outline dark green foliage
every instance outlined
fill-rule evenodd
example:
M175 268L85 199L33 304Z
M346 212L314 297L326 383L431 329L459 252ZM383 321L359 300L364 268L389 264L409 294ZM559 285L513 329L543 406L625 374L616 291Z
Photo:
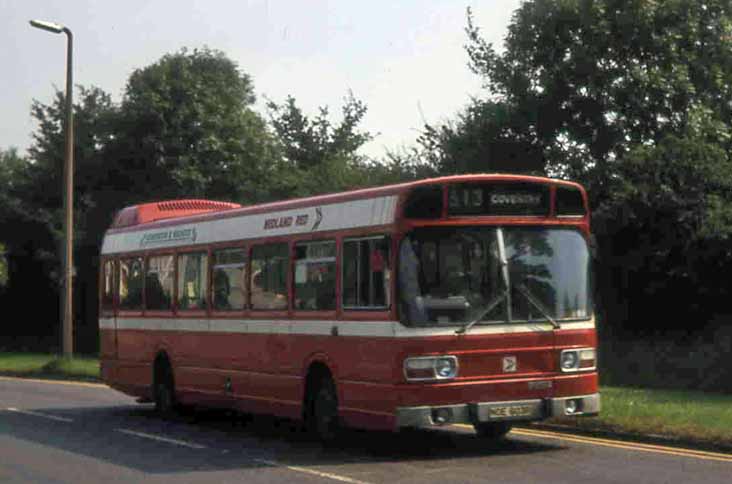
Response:
M528 160L546 174L580 181L588 187L594 214L593 223L599 246L597 287L606 316L616 324L632 326L647 320L648 329L662 330L668 325L685 326L687 316L699 321L716 311L728 294L727 284L719 284L719 274L732 268L732 255L727 247L732 227L730 137L732 118L732 3L720 0L699 1L535 0L524 2L514 13L501 51L485 41L469 10L466 32L470 68L483 79L487 95L470 101L454 122L426 127L420 143L431 153L430 163L442 173L486 171L538 171ZM506 148L498 158L496 146Z
M296 196L307 196L392 183L426 177L434 173L421 157L422 152L415 149L399 152L389 152L383 160L376 161L359 154L359 150L373 138L373 134L360 130L360 125L367 111L366 105L350 93L345 97L339 123L331 122L328 107L320 107L316 117L309 117L298 107L294 98L288 97L283 105L270 101L268 105L271 123L283 155L277 167L277 178L268 182L274 198L286 198Z
M511 172L529 174L544 174L544 156L537 142L526 132L527 124L525 117L513 111L507 103L488 100L471 99L467 107L457 115L457 120L437 126L426 125L418 140L424 152L425 164L441 174L477 173L482 172Z
M365 158L358 154L358 150L373 137L370 133L359 130L359 126L367 110L366 106L350 93L344 100L340 123L333 123L330 119L328 107L320 107L317 117L310 118L298 107L294 98L288 97L282 105L269 100L268 105L271 124L281 147L283 157L280 164L277 179L270 182L279 197L306 196L361 187L369 184L368 171Z
M704 106L715 119L730 122L732 94L728 88L732 79L732 5L725 1L682 1L658 2L647 0L622 1L561 1L535 0L523 4L514 14L501 55L483 40L469 13L467 49L472 70L481 75L503 113L487 116L517 139L539 145L546 155L548 173L564 175L603 185L613 172L616 161L638 145L660 142L667 134L682 134L690 122L690 115L696 107Z
M294 97L288 96L284 104L280 105L272 101L267 102L273 128L283 146L285 160L297 168L308 169L316 166L325 160L341 156L350 157L353 162L358 161L357 150L373 138L370 133L358 131L358 127L367 111L366 105L350 93L344 100L341 123L334 125L329 118L329 110L327 106L320 107L318 115L314 118L308 118L297 105Z
M0 290L6 286L8 282L8 269L6 255L6 250L4 244L0 243Z
M252 202L268 197L262 191L263 183L277 158L276 148L264 121L252 108L255 99L249 75L240 73L235 63L219 52L206 49L190 51L185 50L165 56L155 64L135 71L130 77L120 109L117 138L108 157L120 166L120 187L136 187L139 192L138 200L175 198L183 194L187 197L204 197Z
M366 111L365 104L348 95L338 124L331 123L326 106L312 119L303 114L290 97L282 107L270 102L272 128L254 109L254 89L249 77L221 52L205 48L165 55L154 64L132 72L122 100L118 105L102 89L77 87L74 106L75 146L75 295L77 350L96 351L98 259L102 235L119 209L136 203L175 198L204 198L235 201L247 204L361 187L415 176L400 159L381 165L356 153L372 136L358 128ZM24 346L47 350L57 344L58 294L61 269L59 253L63 238L64 93L58 91L49 105L34 101L31 111L38 124L27 159L11 149L0 154L0 288L8 279L13 283L4 288L2 302L10 314L16 306L29 315L25 325L7 325L0 335Z

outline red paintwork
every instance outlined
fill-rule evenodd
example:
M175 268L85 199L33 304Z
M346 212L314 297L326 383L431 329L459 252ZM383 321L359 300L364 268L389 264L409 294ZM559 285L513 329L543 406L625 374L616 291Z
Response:
M103 360L103 367L114 373L104 378L133 395L147 396L152 374L150 365L159 347L166 348L175 369L176 385L184 402L201 403L201 398L207 395L206 403L211 404L211 395L223 398L220 404L231 404L245 411L255 411L268 402L276 401L285 416L298 417L303 396L303 384L312 352L326 356L338 385L339 400L347 410L342 414L347 423L362 425L369 415L386 426L393 425L393 413L397 406L437 405L483 401L508 400L589 394L597 392L597 373L562 374L556 369L560 349L596 345L595 330L565 331L503 335L472 335L413 339L403 338L393 339L329 336L186 333L127 330L119 333L119 360ZM461 377L449 383L406 383L402 375L402 360L409 355L445 354L459 355ZM509 376L501 372L501 356L517 355L520 363L519 371ZM526 382L531 379L554 380L553 389L529 390ZM232 379L234 397L225 397L222 390L227 377Z
M305 381L310 364L316 362L326 364L334 377L338 393L340 414L345 423L359 427L390 429L394 427L396 407L404 406L435 405L593 394L599 389L596 371L567 374L558 371L559 352L564 348L597 346L595 329L563 330L492 335L475 334L408 338L188 332L102 329L100 333L102 377L111 386L131 395L149 397L153 362L158 352L165 352L172 362L178 398L184 402L235 408L296 418L301 417ZM296 241L331 238L338 242L338 275L340 271L341 240L345 237L372 234L390 234L392 238L391 269L397 268L396 253L401 234L417 226L480 224L563 226L573 226L589 237L589 216L559 219L554 216L555 185L569 185L579 188L587 205L586 192L577 184L544 178L507 175L464 175L241 208L236 208L163 220L153 218L141 225L111 228L109 233L132 231L199 221L261 213L395 194L399 196L395 223L387 226L267 238L266 241L288 241L291 249ZM550 217L453 217L437 220L405 220L401 215L406 196L416 185L500 181L551 183ZM170 312L118 311L101 310L102 317L231 319L244 321L248 319L290 321L294 327L299 321L316 320L392 321L399 318L393 303L392 309L383 311L346 311L339 307L333 311L316 312L296 311L244 311L232 313L206 311L184 312L173 307ZM405 356L452 354L459 356L459 378L448 383L410 383L405 381L402 366ZM520 366L516 374L502 373L502 356L517 355ZM136 255L159 253L174 254L197 246L138 251ZM550 389L528 390L528 380L553 380ZM209 254L216 247L251 246L253 241L206 245ZM292 263L288 276L288 290L292 301L293 279ZM392 277L391 300L395 302L396 277ZM234 391L230 395L223 391L228 378ZM336 294L340 301L341 279L337 277ZM124 209L141 213L140 206Z

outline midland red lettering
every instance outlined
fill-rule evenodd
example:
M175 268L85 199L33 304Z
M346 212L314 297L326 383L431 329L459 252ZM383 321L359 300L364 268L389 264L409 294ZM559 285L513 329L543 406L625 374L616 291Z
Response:
M264 225L264 229L266 230L278 228L283 228L292 226L293 220L293 216L289 216L285 217L275 218L269 219L265 219Z

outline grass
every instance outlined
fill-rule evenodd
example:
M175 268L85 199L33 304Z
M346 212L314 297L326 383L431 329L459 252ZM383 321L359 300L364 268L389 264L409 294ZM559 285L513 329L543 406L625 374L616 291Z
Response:
M0 374L12 376L90 380L99 380L99 359L91 357L81 357L77 356L70 359L63 358L57 355L36 353L22 353L0 352Z
M732 448L732 395L718 394L693 391L632 388L609 386L602 386L601 391L601 412L598 417L586 418L579 417L554 419L552 422L587 430L617 432L667 438L683 441L704 443L728 448Z

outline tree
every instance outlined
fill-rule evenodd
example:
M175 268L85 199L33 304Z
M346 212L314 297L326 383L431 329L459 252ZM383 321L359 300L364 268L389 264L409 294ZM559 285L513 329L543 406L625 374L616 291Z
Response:
M100 88L77 86L78 92L74 109L74 225L78 247L86 235L90 212L97 204L100 198L98 191L107 185L110 166L106 158L107 150L116 137L116 125L119 114L109 95ZM34 100L30 111L38 124L38 129L33 135L34 142L29 151L31 162L27 167L28 184L34 188L23 195L25 203L34 210L34 218L47 224L52 235L60 243L63 237L63 203L64 195L63 174L65 143L63 127L65 104L65 93L57 91L52 102L47 105ZM92 243L99 241L97 236Z
M354 161L358 160L357 150L374 137L370 133L357 129L367 110L366 106L349 92L342 108L342 121L336 126L329 120L329 107L320 106L318 115L312 119L308 118L297 105L293 96L288 96L283 105L271 101L267 103L273 128L284 148L285 159L293 166L303 169L313 168L327 159L339 156L346 156Z
M203 49L167 55L152 65L135 71L130 77L122 103L116 104L100 89L79 87L74 108L75 118L75 305L76 346L82 351L95 351L97 342L97 305L98 259L102 236L117 211L127 205L153 200L202 197L233 200L249 203L268 199L271 195L268 183L280 157L279 149L263 118L253 111L254 95L249 77L239 71L236 64L217 51ZM13 239L4 239L11 257L11 276L12 286L4 299L8 304L23 304L21 295L34 293L36 314L27 319L45 327L20 329L23 334L54 334L58 299L59 249L62 233L63 93L58 92L50 104L34 102L31 113L39 121L29 159L16 161L12 173L7 170L14 183L18 210L5 218L2 234L12 233Z
M547 158L548 172L587 180L602 188L613 172L616 161L637 145L658 142L669 133L681 134L688 124L691 107L702 105L708 107L717 118L726 122L732 121L732 92L728 87L732 79L732 4L722 0L676 0L665 2L646 0L561 1L535 0L524 2L514 14L500 55L482 36L469 11L468 16L468 51L471 69L483 78L493 97L523 118L522 134L543 149Z
M0 289L4 288L8 282L8 271L6 255L6 249L4 244L0 243Z
M395 183L418 180L438 176L439 172L432 160L433 152L418 145L411 147L402 147L398 149L388 150L381 159L367 161L364 166L365 174L370 186L381 186Z
M357 151L374 137L368 132L362 130L358 127L367 111L367 107L350 93L344 100L339 124L333 123L330 119L328 106L320 107L317 117L311 118L304 114L290 95L282 105L272 101L268 102L270 121L282 149L283 157L278 178L280 185L277 191L279 196L303 196L362 187L369 184L367 169L368 160Z
M441 174L451 174L485 172L509 172L531 174L544 174L544 156L535 139L527 134L525 117L515 112L505 102L473 98L465 108L457 114L457 119L437 125L425 125L417 141L425 158L425 163Z
M18 196L22 193L22 189L25 188L24 177L24 171L27 165L27 160L20 156L15 148L5 150L0 149L0 223L11 217L22 209Z
M47 222L25 198L39 189L33 186L30 174L31 162L14 149L0 150L0 304L8 314L25 314L24 318L16 320L10 317L0 330L0 346L26 346L30 343L43 341L45 348L36 345L35 350L47 349L53 344L54 331L48 327L49 322L55 321L56 298L49 286L53 284L49 276L55 268L51 261L54 248ZM44 298L47 293L52 299Z
M470 68L485 81L486 96L473 100L454 122L426 130L423 145L432 148L438 169L450 173L491 167L493 147L507 141L525 153L539 153L546 174L581 181L588 187L599 249L598 281L606 300L620 301L615 320L628 320L624 309L650 307L677 315L703 307L713 310L728 291L714 282L720 267L732 268L732 256L725 246L731 229L730 152L732 138L727 128L732 120L732 3L720 0L658 2L651 0L536 0L523 2L514 13L501 52L484 40L472 14L468 11L466 34Z
M12 148L7 150L0 149L0 260L0 290L7 286L9 278L9 272L7 256L7 241L11 239L10 234L12 234L11 223L17 219L22 208L22 204L18 198L18 188L20 177L25 161L18 153L16 149Z
M61 269L60 265L63 236L63 175L65 142L63 128L65 102L64 93L57 91L49 104L33 101L31 112L38 125L28 157L22 157L12 150L4 153L0 173L0 199L0 234L5 245L9 283L4 292L2 304L8 311L26 314L22 324L6 327L6 336L20 339L18 344L46 351L56 345ZM94 307L96 276L96 260L100 237L99 226L108 224L111 217L106 213L101 224L95 222L94 211L99 200L98 189L106 183L104 152L113 136L113 123L116 112L109 96L100 89L78 87L75 106L75 159L74 196L75 230L74 245L77 273L75 280L76 304L76 320L89 327L94 326L95 312L90 313L79 302ZM96 335L80 347L87 351L94 351Z
M129 79L121 106L117 137L109 156L118 164L118 184L124 187L136 187L135 201L181 197L206 197L250 202L268 198L266 181L279 154L264 120L253 110L255 98L250 76L240 72L237 64L218 51L204 48L164 55L158 62L134 72Z

